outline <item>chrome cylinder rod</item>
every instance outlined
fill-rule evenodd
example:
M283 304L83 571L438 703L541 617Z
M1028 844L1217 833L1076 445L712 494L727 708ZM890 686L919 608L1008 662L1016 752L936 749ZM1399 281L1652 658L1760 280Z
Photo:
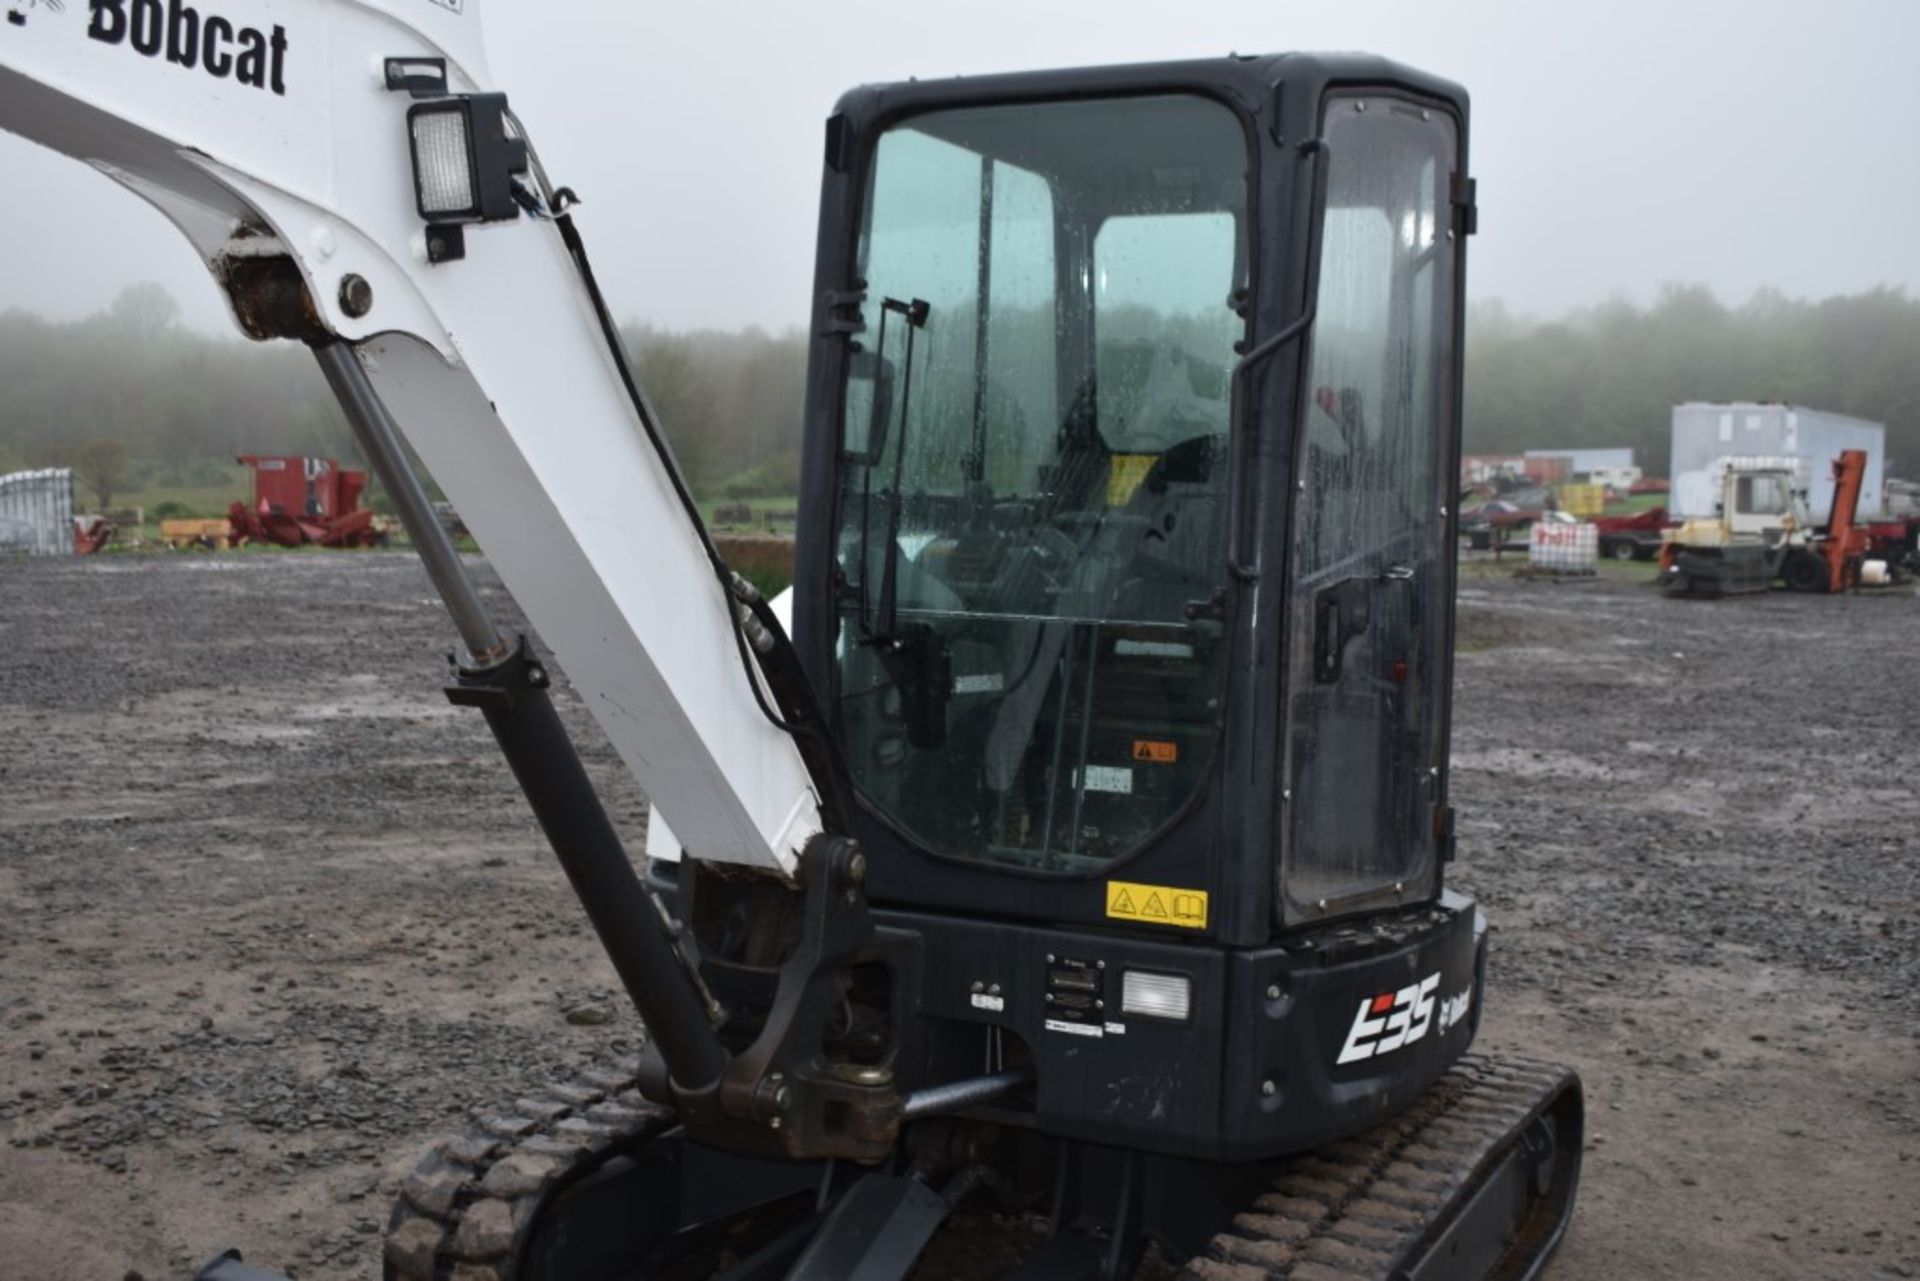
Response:
M474 669L492 665L506 656L510 649L492 620L449 535L440 522L407 455L392 418L376 392L352 347L341 340L314 346L319 365L347 417L366 459L392 500L408 536L453 619Z
M929 1116L959 1111L993 1101L1015 1092L1032 1081L1030 1074L1023 1071L1004 1071L988 1075L921 1089L908 1094L903 1102L902 1120L910 1121Z

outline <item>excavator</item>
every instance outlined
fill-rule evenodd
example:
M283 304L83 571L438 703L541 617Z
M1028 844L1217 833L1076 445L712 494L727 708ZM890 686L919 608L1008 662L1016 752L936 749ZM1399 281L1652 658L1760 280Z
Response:
M1465 241L1476 225L1462 88L1374 56L1293 54L893 83L849 91L826 119L794 591L773 603L731 572L707 534L589 263L575 189L556 183L487 64L477 0L7 0L0 30L0 126L94 167L152 203L191 242L247 336L308 345L448 608L459 637L446 695L483 715L648 1033L643 1051L526 1093L435 1148L400 1188L378 1264L392 1281L660 1278L1430 1278L1538 1276L1569 1224L1583 1147L1581 1085L1565 1068L1470 1054L1486 995L1487 920L1445 877L1457 843L1448 787ZM594 793L549 693L557 664L654 805L639 868ZM436 520L413 453L458 508L539 637L504 633ZM199 1272L201 1281L277 1278L229 1250Z

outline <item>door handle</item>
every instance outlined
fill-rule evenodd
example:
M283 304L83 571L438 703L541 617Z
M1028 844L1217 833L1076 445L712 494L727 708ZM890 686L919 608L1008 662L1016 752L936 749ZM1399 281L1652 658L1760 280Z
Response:
M1323 589L1315 596L1315 649L1314 672L1316 684L1333 684L1339 679L1345 648L1352 639L1366 631L1370 624L1373 580L1356 578L1346 580Z

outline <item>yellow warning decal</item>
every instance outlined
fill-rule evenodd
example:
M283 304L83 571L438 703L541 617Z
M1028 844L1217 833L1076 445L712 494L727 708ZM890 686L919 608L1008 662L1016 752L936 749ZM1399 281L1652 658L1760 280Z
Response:
M1134 740L1132 752L1132 758L1137 761L1155 763L1176 763L1179 757L1178 744L1174 742L1147 740Z
M1209 895L1204 891L1109 880L1107 884L1106 914L1109 918L1202 930L1207 927Z

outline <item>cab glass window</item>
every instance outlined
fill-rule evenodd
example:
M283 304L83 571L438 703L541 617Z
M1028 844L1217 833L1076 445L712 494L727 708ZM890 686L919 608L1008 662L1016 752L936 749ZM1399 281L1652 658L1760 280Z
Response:
M947 110L911 117L880 136L870 175L860 253L864 329L847 364L838 504L835 708L841 743L863 797L916 842L938 854L1028 870L1088 875L1142 845L1198 793L1211 768L1221 709L1225 639L1210 601L1225 585L1227 380L1244 327L1233 306L1244 268L1248 149L1241 123L1224 106L1194 96L1160 96Z

